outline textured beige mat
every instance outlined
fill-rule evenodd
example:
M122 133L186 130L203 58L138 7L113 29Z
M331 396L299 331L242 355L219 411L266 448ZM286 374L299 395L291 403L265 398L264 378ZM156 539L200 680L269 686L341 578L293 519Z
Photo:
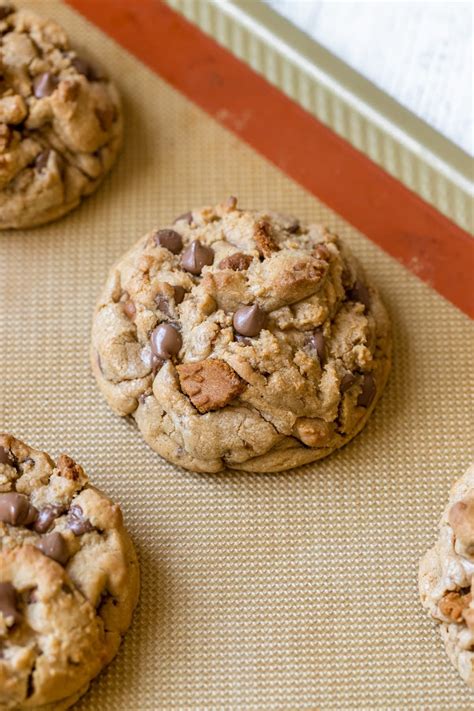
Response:
M141 559L143 585L140 606L120 655L77 706L84 711L227 708L296 709L472 709L474 700L449 664L435 629L419 607L416 584L418 558L432 542L451 480L464 471L473 455L472 411L473 330L467 319L324 206L213 121L70 9L48 0L32 3L61 20L77 39L101 56L122 89L126 106L127 131L125 149L116 169L96 195L66 219L38 230L0 235L0 427L55 455L65 450L83 464L95 482L122 504ZM173 468L146 447L131 422L114 416L102 400L88 369L88 347L91 313L110 264L144 231L187 210L189 206L218 201L230 194L238 195L243 206L268 206L309 219L321 220L348 240L382 290L395 325L395 360L388 388L367 428L348 446L326 460L283 475L198 475Z

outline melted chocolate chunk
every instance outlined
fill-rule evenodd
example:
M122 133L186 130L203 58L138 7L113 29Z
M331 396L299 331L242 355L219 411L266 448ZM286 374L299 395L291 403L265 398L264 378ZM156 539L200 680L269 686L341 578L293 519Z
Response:
M358 398L357 405L363 407L368 408L372 403L374 399L376 392L376 384L373 375L370 373L364 376L361 384L362 390Z
M44 534L50 527L55 519L60 516L63 511L63 507L52 505L47 505L39 511L37 518L34 524L33 529L38 533Z
M13 455L10 450L0 446L0 464L7 464L13 467L15 467L16 463L16 461Z
M94 527L88 519L84 517L82 509L79 505L73 505L70 509L68 517L68 528L75 534L73 535L79 536L85 533L95 530Z
M360 281L356 281L353 287L347 291L348 298L352 301L357 302L363 304L366 310L369 310L370 304L370 293L367 287Z
M180 285L175 285L174 288L174 294L175 304L178 305L183 302L186 292L186 290Z
M351 373L347 372L343 377L340 383L340 393L343 394L354 384L356 380L355 376Z
M37 548L45 555L62 565L66 564L70 557L68 547L64 538L59 532L54 532L47 535L42 538L37 545Z
M311 345L315 350L318 356L321 365L325 362L326 358L326 345L324 336L321 328L317 328L313 333L309 341Z
M154 236L154 240L156 245L167 249L174 254L178 254L182 250L183 246L182 238L180 234L174 230L168 229L164 229L156 232Z
M0 494L0 520L13 526L27 526L35 522L38 512L36 508L30 504L29 500L25 495L14 492L9 492Z

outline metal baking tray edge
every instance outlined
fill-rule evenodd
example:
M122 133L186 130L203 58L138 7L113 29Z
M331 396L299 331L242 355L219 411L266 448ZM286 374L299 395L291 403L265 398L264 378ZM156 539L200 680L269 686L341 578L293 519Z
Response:
M180 13L323 123L464 230L472 233L474 224L473 213L474 186L472 157L382 91L326 49L259 0L165 0L169 6Z

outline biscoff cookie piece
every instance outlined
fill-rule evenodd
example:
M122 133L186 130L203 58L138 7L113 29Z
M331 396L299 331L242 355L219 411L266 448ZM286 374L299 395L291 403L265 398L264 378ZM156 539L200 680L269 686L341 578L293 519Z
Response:
M113 268L95 312L92 337L92 367L100 387L111 407L120 415L133 415L146 441L167 460L192 470L215 473L226 467L258 472L283 470L324 457L348 441L363 427L381 394L389 372L391 344L389 320L376 289L368 283L360 266L338 238L319 225L307 225L268 211L258 212L238 209L235 197L224 204L195 210L177 218L174 223L146 234Z
M440 625L440 630L450 661L458 670L461 676L470 687L474 688L474 603L473 599L474 585L474 462L467 471L453 486L448 504L440 521L438 540L421 560L419 572L419 589L423 606Z
M118 93L112 83L99 69L73 50L63 29L53 21L41 18L29 10L16 10L11 3L0 0L0 229L32 227L57 219L78 205L82 198L94 191L115 160L122 141L122 115Z
M23 709L40 708L49 711L68 708L87 690L90 682L114 656L130 623L138 595L139 573L135 551L123 524L120 508L92 486L82 468L66 455L61 455L56 463L46 454L30 447L9 435L0 434L0 709Z

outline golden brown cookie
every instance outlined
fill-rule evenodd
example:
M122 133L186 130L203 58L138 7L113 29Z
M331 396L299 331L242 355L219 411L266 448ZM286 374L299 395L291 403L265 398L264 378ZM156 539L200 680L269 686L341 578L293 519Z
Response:
M268 211L256 212L238 209L235 198L225 204L197 209L144 236L113 268L94 315L92 339L92 366L101 390L112 408L121 415L133 415L148 444L171 462L196 471L217 472L226 467L251 471L279 471L322 458L344 444L363 427L383 390L390 367L391 342L389 320L376 289L367 282L363 270L338 237L318 225L307 225Z
M472 597L474 580L474 463L453 486L448 504L440 521L438 540L421 560L419 574L419 587L422 604L429 613L440 625L440 631L450 660L470 687L474 688L474 602Z
M42 708L50 711L68 708L86 691L90 682L114 656L129 625L138 596L139 572L134 548L124 527L120 508L92 486L82 468L66 455L61 455L56 463L46 454L28 446L11 436L0 434L0 709Z
M0 0L0 229L33 227L58 218L77 206L83 197L94 191L115 160L122 141L122 114L117 90L104 73L72 49L67 36L60 26L27 10L15 10L11 3Z

